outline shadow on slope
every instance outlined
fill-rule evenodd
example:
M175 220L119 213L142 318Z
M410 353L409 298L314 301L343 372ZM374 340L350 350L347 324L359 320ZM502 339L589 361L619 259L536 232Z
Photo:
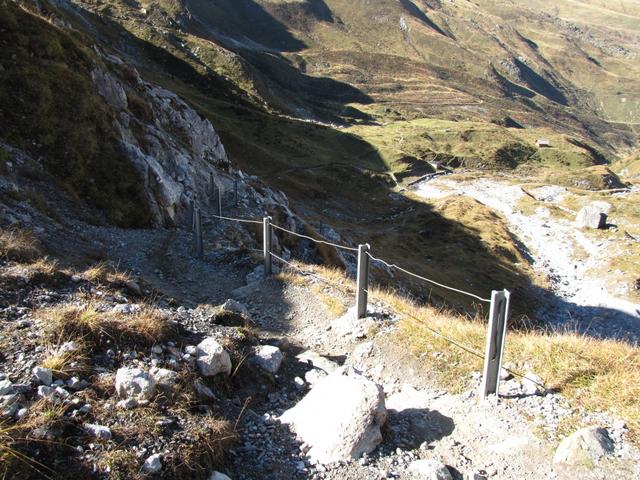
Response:
M412 16L420 21L433 30L442 35L450 38L454 38L452 34L443 30L434 22L419 8L410 0L400 0L402 7Z
M289 32L287 28L261 5L253 0L219 0L214 2L202 0L185 0L184 4L196 20L209 28L210 33L225 43L231 43L230 47L237 47L278 52L295 52L304 49L306 45ZM322 14L321 10L317 12Z

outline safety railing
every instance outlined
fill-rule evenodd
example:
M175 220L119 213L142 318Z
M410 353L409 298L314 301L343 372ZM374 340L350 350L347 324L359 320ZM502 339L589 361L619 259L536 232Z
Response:
M483 374L480 394L482 398L498 392L505 341L510 299L510 291L504 290L491 292L491 298L485 298L470 292L450 286L410 271L404 268L372 255L370 244L360 244L357 248L301 234L272 223L272 218L268 216L261 220L236 218L219 215L209 215L220 220L250 224L262 225L264 274L267 278L273 274L273 259L292 268L300 270L297 266L273 252L273 236L275 230L316 243L330 246L357 255L357 269L355 287L355 313L358 319L367 316L367 311L371 262L377 262L389 269L400 272L412 278L471 298L482 303L490 305L485 351L484 355L436 330L427 328L432 334L483 360ZM199 258L203 257L201 215L199 208L193 204L192 211L195 251ZM523 375L505 368L513 375L524 377ZM417 320L421 320L405 312L401 312Z

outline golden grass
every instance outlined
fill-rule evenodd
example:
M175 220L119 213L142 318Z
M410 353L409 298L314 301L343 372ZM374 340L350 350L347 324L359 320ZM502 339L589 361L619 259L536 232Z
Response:
M85 352L85 347L77 342L78 346L77 350L60 352L58 347L49 347L47 356L41 361L41 366L50 369L56 377L60 378L67 379L80 372L86 370L86 362L87 358Z
M41 310L36 313L36 317L44 321L48 336L56 341L66 338L80 339L88 343L102 344L108 340L123 344L140 345L149 346L163 341L170 335L173 329L165 315L157 310L150 307L145 307L139 312L129 315L110 312L101 312L92 304L88 304L82 307L72 306L59 306Z
M81 275L86 280L95 283L125 285L131 281L131 278L127 273L117 270L105 262L101 262L85 270Z
M6 286L13 286L20 285L21 282L26 282L32 284L38 284L55 285L69 278L69 272L60 268L58 262L45 257L36 260L31 263L25 264L15 264L5 269L0 276L0 282Z
M608 411L626 420L632 441L640 445L640 348L622 341L596 339L571 332L557 333L534 330L527 331L510 330L506 339L504 361L514 364L517 372L524 374L529 370L541 376L546 387L560 392L575 405L591 411ZM419 305L392 291L376 288L370 288L370 299L380 300L401 315L401 319L390 339L423 360L425 368L430 371L437 385L452 392L460 392L468 388L470 373L482 371L483 362L481 358L454 345L434 332L441 334L482 356L484 352L486 336L486 323L483 315L471 317L428 305ZM303 266L307 269L312 268L317 275L334 278L339 274L333 269L325 269L319 266ZM351 281L343 276L342 283L346 284Z
M339 298L332 296L330 290L328 293L320 284L314 284L311 289L317 295L324 306L331 315L335 317L340 317L345 313L347 309Z
M29 262L34 260L42 255L41 247L38 240L30 230L15 228L0 231L0 258L14 261L25 262Z
M544 379L546 387L559 391L576 406L581 406L592 411L609 411L627 421L634 442L640 442L640 349L624 342L611 340L601 340L573 333L548 333L537 331L522 332L510 331L507 336L505 350L505 361L515 364L520 373L527 373L524 367L538 374ZM442 387L460 391L464 389L469 375L482 369L482 360L431 333L435 330L481 354L483 353L486 333L486 325L477 319L469 319L430 307L418 307L403 299L397 297L389 302L397 311L405 314L396 333L396 340L424 360L425 367L432 371L436 380Z
M51 468L37 460L35 456L40 453L39 449L49 449L64 448L63 444L33 437L32 432L39 428L46 429L60 428L69 421L65 416L67 407L61 404L55 405L45 399L34 403L30 407L27 415L16 424L0 423L0 478L13 478L19 473L23 473L30 470L33 475L38 475L29 478L56 478L56 473Z

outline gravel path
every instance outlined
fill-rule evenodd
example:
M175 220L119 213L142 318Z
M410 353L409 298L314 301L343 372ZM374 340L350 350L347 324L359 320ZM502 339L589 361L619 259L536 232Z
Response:
M506 219L512 231L527 249L535 267L550 279L553 295L545 295L543 307L536 313L537 317L560 329L575 329L599 337L626 338L635 343L640 342L640 305L618 298L615 289L619 287L609 278L593 275L593 268L603 264L611 256L615 240L593 240L569 221L552 217L549 210L543 207L538 208L533 215L526 215L518 206L518 201L526 194L520 186L491 179L482 179L458 182L449 178L439 178L416 185L415 192L426 199L440 199L452 195L464 195L475 199L498 212ZM554 192L545 192L550 206L558 201L561 188ZM578 259L578 250L583 252Z

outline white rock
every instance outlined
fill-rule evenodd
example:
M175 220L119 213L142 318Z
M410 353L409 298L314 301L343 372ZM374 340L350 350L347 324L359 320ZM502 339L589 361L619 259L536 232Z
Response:
M153 454L144 461L143 467L143 471L148 474L154 474L159 472L162 470L161 455L159 454Z
M110 440L112 435L111 431L108 427L100 425L95 424L85 423L83 426L86 432L96 438L102 440Z
M202 375L207 376L214 376L220 373L230 374L232 366L229 355L226 351L215 338L209 337L198 344L196 354L198 367Z
M74 341L67 341L69 342L65 342L58 348L57 352L59 355L62 354L76 351L79 349L79 345Z
M254 360L257 365L264 370L273 374L277 373L281 365L284 356L278 347L266 345L258 348L256 352Z
M432 459L427 460L423 459L414 461L410 464L407 470L412 476L414 478L428 480L453 480L449 470L445 465Z
M13 389L13 384L11 381L7 380L3 380L1 381L0 382L0 396L6 395L12 393Z
M124 314L131 314L139 312L141 310L141 306L137 304L118 304L113 307L112 311L113 313Z
M607 214L603 212L599 206L591 204L582 208L578 213L575 220L576 226L582 228L586 227L594 229L604 229L607 221Z
M53 396L55 392L55 389L49 386L44 385L40 385L37 389L37 396L41 398L49 398Z
M543 384L543 379L534 373L530 372L526 374L521 383L524 390L527 395L534 395L538 394Z
M152 346L151 351L153 353L159 355L163 353L163 349L161 345L157 345L157 344Z
M156 384L155 380L150 374L139 368L135 368L123 367L118 370L116 375L115 386L118 397L122 399L143 400L150 400L155 393Z
M39 367L34 367L33 372L34 376L36 377L38 381L44 385L49 386L53 382L53 378L51 369L41 367L37 366Z
M167 390L172 388L176 383L178 379L178 373L172 370L167 369L163 368L152 367L149 372L151 376L155 381L157 387Z
M318 380L310 392L294 407L283 414L280 419L282 423L289 424L299 438L311 447L307 454L313 462L326 463L351 460L371 451L382 441L380 428L385 422L387 414L384 401L384 393L380 387L357 372L347 369L339 369L325 378Z
M249 311L245 305L237 301L232 299L228 299L221 307L222 310L235 313L246 316L250 315Z
M563 440L558 447L553 458L553 463L573 466L582 465L589 466L611 453L614 449L614 444L605 428L589 427L577 431L573 434Z
M214 471L209 478L209 480L231 480L231 478L226 475L225 474L218 471Z
M91 384L85 380L81 379L78 377L72 377L71 379L67 380L67 385L70 389L78 391L83 389L89 386Z
M197 352L197 347L193 345L187 345L184 349L185 353L192 356L196 356Z

